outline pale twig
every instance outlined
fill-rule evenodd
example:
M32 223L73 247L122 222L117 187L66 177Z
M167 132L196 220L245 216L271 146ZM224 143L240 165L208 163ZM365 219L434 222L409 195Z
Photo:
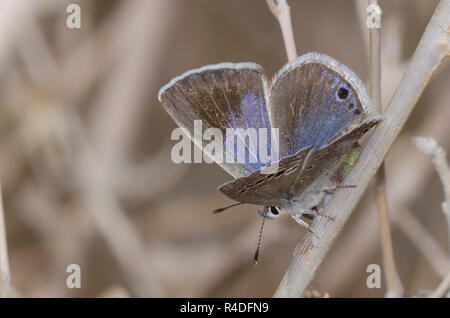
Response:
M36 9L36 2L31 2L24 0L20 0L16 1L0 1L0 36L2 40L0 44L0 77L6 67L11 64L9 60L13 57L16 41L22 34L24 25L22 22L27 21ZM16 21L22 21L19 23Z
M89 247L96 233L92 222L80 208L76 206L67 207L59 202L56 198L39 178L37 183L26 183L15 194L15 198L12 204L17 211L16 216L34 232L40 239L41 244L45 247L46 260L48 267L45 274L36 278L33 289L27 290L27 297L71 297L73 291L60 282L66 279L64 268L71 262L76 262L82 269L87 263L85 250Z
M283 37L288 58L289 61L291 61L297 57L297 52L293 33L290 13L290 9L288 5L286 0L266 0L269 8L278 21L280 25Z
M447 220L448 226L448 230L449 240L448 238L449 250L450 248L450 170L446 156L446 151L441 147L438 144L433 138L419 137L414 138L414 142L419 149L419 150L428 155L432 156L432 161L437 172L440 178L442 184L445 197L445 200L442 204L442 210ZM450 257L450 250L449 255Z
M87 209L90 213L99 229L112 251L123 271L129 280L134 291L140 297L165 296L165 289L160 277L154 269L153 263L147 252L142 240L129 219L124 212L113 192L112 187L106 174L106 169L101 163L94 148L85 134L81 121L74 113L74 129L80 135L79 139L81 151L77 161L78 166L72 167L78 172L77 177L80 191Z
M112 286L111 286L102 291L97 297L100 298L130 298L131 296L128 291L124 288L120 286L116 285Z
M154 73L160 60L162 52L161 48L168 39L168 34L170 30L170 23L177 9L174 1L152 1L141 0L137 1L125 1L118 10L121 14L114 37L111 44L111 50L120 52L121 59L116 64L115 71L105 82L94 102L91 123L92 136L99 155L107 167L112 166L108 174L114 174L116 170L115 165L123 164L127 160L126 156L129 152L136 129L139 125L144 109L148 108L145 98L149 88L154 84ZM129 16L135 17L130 21Z
M4 215L2 196L1 189L0 187L0 297L8 297L11 292L10 286L11 278L9 262L7 245L6 230Z
M211 279L208 279L206 284L198 286L198 288L194 297L207 297L220 286L225 283L226 279L230 277L238 268L244 264L246 265L252 262L251 256L252 257L256 244L255 239L261 225L261 219L255 219L234 237L233 241L227 246L221 254L223 259L219 263L214 272ZM270 231L267 232L264 238L264 249L266 250L275 244L280 244L280 236L285 225L280 222L273 222L270 226ZM264 251L262 254L262 259L264 256Z
M377 210L367 195L365 200L359 204L360 215L356 218L354 223L339 240L339 244L333 248L321 270L321 280L326 281L336 289L342 290L349 286L354 273L362 267L368 258L373 257L373 251L378 248L380 240L380 232L377 227L372 226L378 222ZM410 137L399 136L391 153L389 160L390 173L389 190L390 197L393 202L391 216L396 227L402 219L396 217L397 205L406 206L422 194L433 171L431 161L425 156L417 156L417 150L411 143ZM439 140L446 140L450 135L450 127L447 123L450 116L450 107L443 108L438 105L430 105L427 109L427 113L423 116L423 120L416 129L418 135L428 134L434 136ZM429 89L437 101L450 99L450 91L441 89L432 85ZM352 257L343 263L340 259L348 250L352 250ZM446 267L441 277L445 276L447 269ZM413 157L416 160L408 160ZM337 271L340 275L334 275ZM333 288L329 291L333 294ZM447 258L446 253L442 254Z
M449 27L450 9L450 0L441 0L434 13L398 86L389 106L385 112L383 120L366 145L361 155L359 164L350 172L346 179L346 184L358 184L357 188L337 192L326 206L329 215L335 217L335 221L331 221L326 218L314 220L312 230L316 233L320 233L319 239L308 232L299 247L296 254L279 287L275 293L275 297L300 297L313 278L316 271L362 196L369 183L382 163L388 151L407 120L429 80L442 61L447 55L447 46L448 36L446 31Z
M395 206L396 213L393 214L394 218L396 224L425 257L428 262L429 262L436 273L443 278L447 274L450 264L444 251L437 242L410 211L406 207L399 204Z
M393 251L391 234L389 216L388 199L386 189L386 180L385 167L383 163L377 173L375 179L375 191L380 225L382 253L387 286L386 297L401 297L403 294L403 288L396 268ZM373 27L369 29L369 63L370 67L369 72L370 83L369 88L371 100L375 108L378 113L383 113L383 109L381 103L381 24L380 27ZM378 0L370 0L368 4L378 6Z
M396 268L393 250L389 214L385 181L385 171L384 166L381 166L375 179L375 188L378 214L379 218L381 237L381 242L383 262L386 276L386 280L387 290L385 296L389 298L395 298L402 297L404 290Z
M436 290L429 295L428 297L431 298L439 298L443 296L450 287L450 270L448 273Z
M116 182L114 184L114 190L120 198L131 200L151 200L156 199L160 200L170 193L170 188L179 183L180 179L184 176L187 170L186 165L181 165L176 169L172 169L172 173L170 178L166 178L167 171L171 162L167 162L167 155L170 151L168 145L163 144L156 154L142 162L127 165L123 165L122 170L118 173ZM158 183L153 181L158 179Z
M368 49L369 47L369 42L367 28L367 1L355 0L354 0L354 4L356 12L356 17L358 18L362 34L362 38L364 42L364 48Z

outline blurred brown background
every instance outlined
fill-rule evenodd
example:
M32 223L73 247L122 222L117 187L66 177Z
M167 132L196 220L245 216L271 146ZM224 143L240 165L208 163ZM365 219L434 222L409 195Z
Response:
M176 126L157 100L158 89L173 77L189 69L212 63L252 61L262 65L270 77L287 61L279 25L263 0L90 0L79 1L3 0L0 4L0 170L12 281L17 294L28 297L164 296L271 297L290 262L293 250L306 232L288 217L266 223L261 258L257 268L251 264L261 220L252 206L242 206L220 215L212 215L211 210L231 203L215 188L232 178L214 164L175 165L170 160L171 132ZM400 276L408 296L436 287L448 268L448 228L440 208L443 197L442 188L428 157L419 152L411 142L412 135L432 136L446 149L450 149L449 67L446 61L430 82L402 134L387 157L388 190L392 219L394 251ZM352 68L367 82L368 66L365 12L366 0L314 1L289 0L298 55L313 51L326 53ZM366 267L373 263L381 265L378 220L370 189L317 273L310 289L336 297L383 297L384 277L381 289L368 289ZM387 105L438 1L393 0L379 2L382 9L383 104ZM67 289L66 284L66 265L79 264L82 271L82 289ZM71 2L81 6L82 29L66 28L66 7Z

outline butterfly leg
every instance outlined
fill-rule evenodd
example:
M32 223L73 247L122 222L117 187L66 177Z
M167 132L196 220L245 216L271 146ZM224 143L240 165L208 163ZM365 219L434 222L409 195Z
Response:
M335 218L331 216L321 213L317 207L313 207L311 210L311 214L316 215L323 217L325 217L331 220L335 221Z
M298 214L292 215L291 215L294 220L301 226L305 228L311 233L318 238L319 238L317 234L312 231L309 224L301 219L300 216L303 214L299 213Z
M324 214L320 212L319 211L318 207L314 206L309 210L305 210L300 214L305 214L317 216L325 217L334 221L335 221L335 218L328 215ZM299 202L296 200L292 200L292 202Z
M302 211L302 214L317 216L319 216L327 218L333 221L335 221L335 218L326 214L321 213L317 207L314 207L309 210L306 210Z
M358 186L354 185L340 185L338 184L331 187L328 187L321 190L327 194L331 194L335 192L335 190L339 189L348 188L355 188Z

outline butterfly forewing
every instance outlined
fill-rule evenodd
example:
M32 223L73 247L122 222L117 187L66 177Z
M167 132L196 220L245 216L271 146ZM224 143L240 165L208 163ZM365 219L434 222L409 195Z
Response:
M188 131L196 143L205 145L211 142L203 140L202 136L194 136L194 121L201 120L203 132L208 128L219 128L223 137L223 154L220 161L214 160L235 177L239 177L248 175L262 167L258 153L258 139L251 135L243 138L233 137L240 140L233 143L232 148L226 140L227 128L254 128L258 134L259 127L267 129L268 140L270 140L270 121L267 109L265 91L267 86L263 69L258 65L251 63L223 63L209 66L188 72L176 78L160 90L160 99L165 109L179 125ZM245 145L245 160L238 160L236 153L238 141ZM233 163L226 163L228 157L231 153ZM270 149L266 152L270 153Z
M361 122L367 115L366 111L368 100L365 91L359 87L360 83L356 75L350 76L353 72L338 62L325 55L316 53L311 53L300 57L284 66L275 77L272 84L270 95L271 114L273 126L279 128L280 142L280 157L291 155L306 146L315 145L316 149L328 143L342 130L353 123Z

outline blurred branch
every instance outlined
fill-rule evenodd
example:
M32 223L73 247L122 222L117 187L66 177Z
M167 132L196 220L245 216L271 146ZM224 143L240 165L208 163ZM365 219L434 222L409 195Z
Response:
M447 54L448 34L450 11L450 0L441 0L434 13L399 84L389 106L384 114L384 120L378 127L366 145L361 155L359 164L349 173L346 179L347 184L358 184L358 188L337 192L326 207L329 215L335 217L335 221L331 221L326 218L314 220L312 228L315 233L320 233L320 239L308 233L301 243L296 254L279 287L275 293L275 297L296 297L301 296L313 278L318 268L348 219L371 180L382 163L389 149L404 125L429 80Z
M397 213L394 216L395 223L413 243L424 256L431 265L434 270L440 277L444 277L448 271L450 264L445 253L437 242L410 211L405 206L397 205L396 204L395 209Z
M442 211L447 219L448 227L448 238L449 250L450 248L450 170L446 156L445 150L441 147L438 144L433 138L417 137L414 140L414 141L419 150L428 155L432 156L432 161L437 172L440 178L442 184L445 197L445 200L442 204ZM449 251L449 260L450 258L450 249Z
M332 249L328 260L321 271L321 279L328 282L337 290L349 288L351 279L368 258L373 257L374 250L378 249L380 238L380 232L377 227L372 226L377 222L377 212L372 200L368 200L369 196L358 207L359 214L351 228L340 239L340 243ZM398 226L404 231L401 223L401 218L397 217L397 212L401 213L400 209L407 206L424 192L433 171L431 161L424 156L417 156L417 148L411 145L411 137L401 136L395 141L395 147L390 151L389 164L390 176L389 191L393 204L392 214L393 230ZM423 119L415 130L417 135L429 134L435 136L439 140L448 140L450 133L448 122L450 115L450 107L442 108L439 101L450 100L450 91L440 86L430 86L431 94L437 102L427 109ZM350 249L352 253L352 257L344 262L340 259ZM438 272L443 278L447 271L447 266L443 272ZM341 275L334 275L337 271ZM333 293L334 289L329 291Z
M99 230L106 240L123 271L130 281L131 285L137 295L143 297L161 297L165 295L165 289L160 277L152 264L145 247L135 228L122 209L112 190L112 185L109 183L110 179L106 174L107 170L102 164L88 139L84 134L84 130L80 120L77 120L77 131L80 136L81 150L77 162L77 166L72 167L78 172L77 176L79 185L79 190L86 206L94 219ZM76 118L76 113L72 116Z
M11 291L10 288L11 277L9 263L7 244L7 238L5 221L4 217L4 213L2 196L1 185L0 187L0 297L8 297Z
M4 76L3 75L4 68L11 66L10 59L14 58L15 51L17 43L21 41L28 31L30 26L29 22L38 18L44 13L48 14L59 9L62 4L62 2L58 0L49 0L44 3L39 1L19 0L10 1L4 0L0 2L0 37L3 41L0 41L0 77Z
M297 57L297 52L294 38L293 33L290 13L290 9L288 5L286 0L266 0L269 8L278 21L280 25L283 37L288 58L289 62L293 60Z
M174 1L157 1L139 0L137 1L123 1L117 10L121 13L116 26L110 49L121 53L115 55L120 56L110 77L106 79L104 84L94 102L94 110L90 122L94 143L104 164L111 166L110 174L116 170L115 165L126 162L128 153L141 119L143 110L149 106L145 102L149 89L154 85L154 78L153 74L156 70L161 57L163 47L168 38L168 33L177 7Z
M90 246L95 233L95 229L90 219L86 217L86 213L76 206L61 204L57 196L52 194L42 182L35 184L31 182L26 182L19 191L14 194L13 209L17 211L16 215L25 224L36 233L45 248L46 273L35 279L35 287L27 292L28 297L70 297L71 290L61 283L65 278L65 272L60 270L67 266L68 260L79 265L83 268L87 262L86 257L86 251Z
M441 283L436 290L429 295L429 298L439 298L443 296L450 287L450 270L444 279Z
M163 144L156 154L142 162L124 165L118 175L114 183L114 190L120 198L131 200L142 200L149 201L155 199L161 200L166 196L171 194L170 189L179 182L188 170L186 165L179 165L176 170L169 166L173 163L167 161L167 153L171 151L168 145ZM167 178L167 171L171 171L171 177Z
M354 0L354 4L356 12L356 17L358 18L361 30L363 40L365 45L364 46L364 47L367 51L369 47L369 42L367 29L367 7L368 1L360 0Z
M382 163L375 177L375 182L374 186L375 190L381 235L381 243L384 267L387 285L386 297L401 297L403 294L403 287L396 268L393 251L391 233L389 215L388 200L386 188L386 176L384 163ZM369 84L370 96L376 111L381 114L383 113L381 98L381 26L375 27L369 29ZM378 0L370 0L368 5L374 5L378 6Z
M114 285L114 286L109 287L101 292L97 297L102 298L129 298L131 297L128 291L124 288L123 287Z
M35 3L30 2L26 0L19 0L15 1L0 1L0 37L3 41L0 41L0 75L2 75L3 68L10 64L9 61L11 59L14 52L15 42L20 37L24 23L17 23L17 21L25 22L32 14L36 7Z
M227 281L237 269L244 265L246 266L252 262L252 257L256 244L255 239L260 227L260 218L249 221L251 222L236 235L231 243L226 246L221 254L222 260L218 262L219 265L215 267L215 271L210 279L207 280L207 284L198 286L194 297L207 297L211 294ZM282 229L286 225L277 221L270 225L270 231L265 231L267 232L264 238L264 249L266 251L272 246L276 244L280 244L280 237L282 233L286 234L286 231ZM263 250L262 259L264 256L264 252Z

